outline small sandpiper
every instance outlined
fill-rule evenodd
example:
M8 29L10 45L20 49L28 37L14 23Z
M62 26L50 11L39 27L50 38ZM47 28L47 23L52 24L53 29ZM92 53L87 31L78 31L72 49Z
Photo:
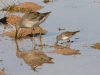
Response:
M70 31L67 31L62 33L56 37L56 41L57 40L56 44L58 44L58 41L61 40L66 40L67 41L66 44L71 41L69 39L77 33L80 32L79 30L77 31L72 31L74 32Z

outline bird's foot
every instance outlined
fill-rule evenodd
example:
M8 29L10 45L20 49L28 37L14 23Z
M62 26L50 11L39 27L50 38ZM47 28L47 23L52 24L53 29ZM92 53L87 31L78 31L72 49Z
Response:
M40 72L36 70L36 68L38 65L35 66L35 67L31 67L33 71L34 69L34 72L38 72L36 73Z

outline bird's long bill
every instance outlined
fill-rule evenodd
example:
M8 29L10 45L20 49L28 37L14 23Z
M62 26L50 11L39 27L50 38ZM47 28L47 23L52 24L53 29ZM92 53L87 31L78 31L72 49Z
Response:
M39 41L40 39L40 43L42 46L42 39L41 41L42 36L41 38L42 34L42 28L40 26L40 36Z
M48 13L42 13L46 16L42 19L42 24L50 14L52 12L46 12Z
M42 30L42 29L39 25L40 29L40 38L41 40Z
M52 12L48 12L45 14L48 14L44 17L47 18L50 14Z

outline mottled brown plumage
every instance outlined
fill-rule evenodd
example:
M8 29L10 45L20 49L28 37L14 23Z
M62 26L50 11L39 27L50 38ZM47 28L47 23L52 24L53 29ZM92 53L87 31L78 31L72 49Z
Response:
M69 39L77 33L81 31L78 31L80 30L72 32L71 31L67 31L62 33L56 37L57 42L55 43L57 44L59 40L64 40L69 41Z
M32 12L30 11L26 13L22 18L22 19L15 24L17 28L32 28L37 27L42 23L44 22L51 12L42 13L36 12Z
M45 21L48 16L49 16L51 12L47 12L43 13L28 11L30 12L28 12L25 14L24 15L21 20L16 23L15 26L16 30L15 39L17 39L17 36L19 28L33 28L33 31L35 27L40 27L41 31L40 32L40 39L39 39L42 46L41 37L41 35L42 29L39 25ZM35 45L35 41L34 39L34 43ZM30 33L33 34L33 33L34 32ZM35 35L35 32L34 33Z

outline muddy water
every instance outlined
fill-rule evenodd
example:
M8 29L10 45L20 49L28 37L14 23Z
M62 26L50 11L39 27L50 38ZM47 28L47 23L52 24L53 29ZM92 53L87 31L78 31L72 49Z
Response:
M52 12L45 22L40 26L47 30L48 30L48 32L47 34L42 36L42 42L48 45L50 45L48 46L43 48L42 51L48 56L54 58L51 60L55 63L53 64L47 63L37 67L36 69L37 71L31 70L31 67L27 64L26 63L24 59L17 56L16 55L17 50L16 45L14 39L7 37L0 37L0 60L4 60L1 62L0 63L0 72L4 67L4 72L11 75L31 75L35 74L40 75L47 75L45 74L52 75L93 75L95 74L98 75L100 74L100 51L90 48L91 45L95 43L100 42L100 32L99 34L100 26L100 5L99 0L95 0L95 3L94 0L73 0L75 1L69 0L59 0L46 4L43 3L42 0L31 0L34 2L40 5L44 6L44 8L38 11L43 12L51 11ZM71 49L79 49L81 54L75 55L65 55L54 53L50 53L50 51L56 50L53 48L48 47L51 45L54 45L56 36L65 30L59 31L56 29L60 27L61 28L65 28L67 32L68 31L71 31L80 30L80 33L77 34L73 37L70 39L74 41L70 46ZM25 52L26 51L34 50L33 49L33 45L31 40L29 39L24 39L20 41L18 41L18 42L20 50ZM1 28L3 28L3 26L0 26L0 33L2 33L3 29L2 31ZM36 43L39 43L39 40L36 38L35 37ZM41 49L40 47L36 47L36 48ZM79 38L80 39L75 39L75 38ZM24 0L22 1L26 1L28 0ZM8 30L10 29L5 29ZM59 43L60 44L61 40Z

